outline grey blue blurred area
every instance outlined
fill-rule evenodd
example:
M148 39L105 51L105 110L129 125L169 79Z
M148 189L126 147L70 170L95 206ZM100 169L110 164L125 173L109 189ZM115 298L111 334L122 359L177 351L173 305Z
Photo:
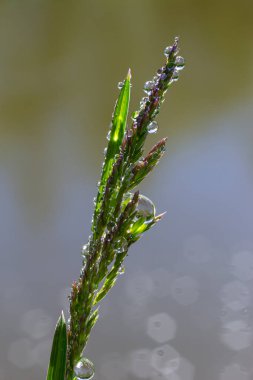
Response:
M0 380L41 380L45 378L54 326L61 310L68 312L67 296L72 282L79 274L81 260L80 252L89 235L93 204L111 115L118 92L117 83L124 79L130 66L133 74L131 112L138 108L143 92L143 82L151 79L164 60L163 49L173 42L175 35L180 37L180 54L185 58L186 66L179 79L168 92L158 119L159 131L148 138L147 149L163 136L168 136L167 151L160 165L141 187L141 192L153 200L159 212L168 211L162 221L132 248L126 262L126 271L101 307L99 321L91 335L85 355L96 364L95 380L250 380L253 376L253 118L253 43L253 1L201 0L142 0L26 1L10 0L0 2L0 202L1 206L0 271Z

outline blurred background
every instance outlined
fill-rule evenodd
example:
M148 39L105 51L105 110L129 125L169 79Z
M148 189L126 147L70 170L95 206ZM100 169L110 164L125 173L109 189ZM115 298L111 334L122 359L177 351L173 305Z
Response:
M171 88L158 118L159 132L149 137L147 149L163 136L168 136L168 149L159 167L142 185L141 191L155 202L158 212L167 211L166 218L132 248L126 262L126 271L101 307L101 317L90 338L86 354L96 365L96 380L152 379L156 380L248 380L253 378L253 166L252 140L253 98L253 44L252 1L201 0L142 0L24 1L10 0L0 2L0 199L1 204L0 307L0 380L45 379L53 330L61 308L67 313L67 296L72 281L77 278L81 264L80 251L88 237L94 197L113 106L118 94L117 84L131 66L133 77L131 112L136 109L143 94L143 83L151 78L164 61L163 49L180 35L181 54L186 58L186 66L178 83Z

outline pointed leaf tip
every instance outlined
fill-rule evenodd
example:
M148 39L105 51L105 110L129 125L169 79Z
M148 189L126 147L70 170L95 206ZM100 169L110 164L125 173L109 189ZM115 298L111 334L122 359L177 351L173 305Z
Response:
M63 311L62 311L57 323L53 340L52 348L50 358L47 375L47 380L64 380L65 375L66 361L67 339L67 335L66 324L64 315Z
M156 216L155 219L156 221L160 221L165 215L166 213L167 215L167 211L164 212Z
M129 80L131 80L131 69L129 68L127 75L126 79L127 78Z

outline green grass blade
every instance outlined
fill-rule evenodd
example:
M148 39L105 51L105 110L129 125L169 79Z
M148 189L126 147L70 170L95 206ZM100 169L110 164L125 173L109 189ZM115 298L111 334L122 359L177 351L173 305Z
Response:
M59 318L57 323L53 340L52 348L51 353L46 380L64 380L65 376L66 364L67 338L66 324L63 312Z
M108 169L107 167L110 160L113 159L118 152L124 136L127 120L129 106L130 96L130 83L131 75L129 71L123 86L120 92L119 97L117 101L113 115L110 138L108 145L105 161L104 169L102 175L101 182L106 181L108 177Z
M97 218L100 208L104 190L105 185L107 180L111 173L112 167L116 156L119 152L124 136L126 128L129 105L130 100L131 76L130 69L128 74L120 91L120 93L117 101L115 107L111 124L110 136L109 140L101 177L95 208L93 224L93 228L95 226Z

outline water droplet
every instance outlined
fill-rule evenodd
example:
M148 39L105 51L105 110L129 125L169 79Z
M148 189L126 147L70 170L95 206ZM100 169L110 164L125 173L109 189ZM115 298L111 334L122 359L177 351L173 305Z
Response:
M74 369L74 373L78 380L85 379L89 380L93 378L94 374L94 366L92 362L89 359L85 358L81 358L79 362L75 365Z
M123 266L121 266L118 271L119 276L120 275L124 274L125 270L125 267Z
M146 104L149 100L149 98L147 97L143 97L140 102L140 103L141 108L144 108Z
M144 85L144 91L148 94L150 94L153 89L154 89L155 85L156 84L152 81L147 81Z
M118 240L116 244L116 253L120 253L125 252L128 248L128 243L126 239L124 238L122 238Z
M89 243L88 243L84 245L83 244L82 251L82 255L85 256L89 253Z
M111 132L111 130L109 130L109 131L106 138L107 138L108 142L110 140Z
M163 66L161 69L160 67L157 71L157 75L161 75L164 69Z
M117 86L119 90L120 89L121 90L123 88L124 84L124 82L119 82Z
M185 62L184 58L180 56L178 56L177 58L176 56L175 63L177 66L177 68L178 70L182 70L184 68Z
M158 125L156 121L152 121L147 127L148 133L152 134L157 132L158 128Z
M167 79L167 75L168 74L165 73L161 74L160 78L163 82L164 81Z
M132 137L133 134L133 130L132 129L128 129L127 131L127 135L128 137Z
M173 73L172 78L173 81L177 81L179 78L179 73L177 69L174 69Z
M132 113L131 117L133 121L135 121L139 114L139 113L140 112L136 111Z
M172 46L167 46L164 50L164 55L167 57L169 57L170 53L172 52L173 48Z
M105 156L107 152L107 148L105 148L104 150L104 154Z
M148 198L140 194L138 204L137 206L138 214L147 218L153 218L155 214L155 207L152 201Z

